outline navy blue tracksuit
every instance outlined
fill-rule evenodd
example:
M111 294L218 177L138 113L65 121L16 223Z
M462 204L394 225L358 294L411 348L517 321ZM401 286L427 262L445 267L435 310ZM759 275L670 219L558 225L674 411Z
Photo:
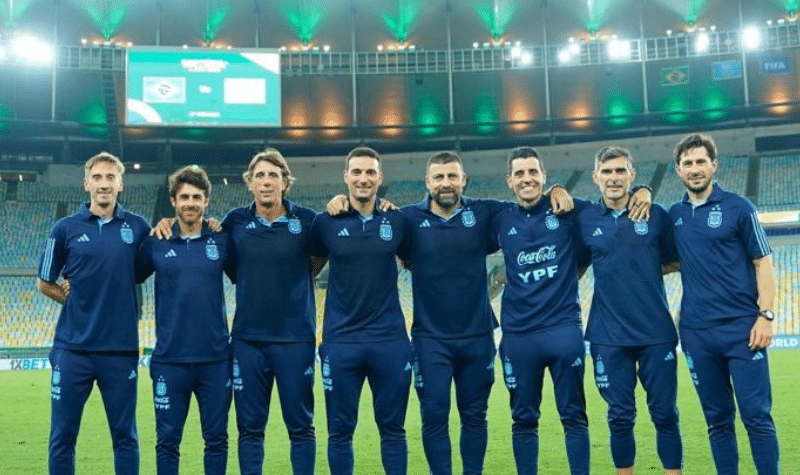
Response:
M205 225L197 236L181 237L179 225L175 222L170 239L161 241L149 236L143 244L137 259L137 280L142 282L155 271L155 304L156 344L151 358L150 373L152 377L157 438L156 450L158 475L177 475L179 471L179 448L192 394L197 398L204 442L204 466L206 475L224 475L227 467L228 445L228 414L232 399L229 338L223 286L223 270L231 276L228 235L221 233L212 233Z
M591 344L596 386L608 405L608 420L612 458L617 469L634 466L636 447L633 430L636 417L634 392L638 376L647 394L647 404L656 430L657 450L664 469L682 469L682 444L678 421L677 396L677 333L668 308L662 274L662 265L677 260L670 220L665 209L657 204L652 206L650 220L634 222L629 219L626 210L616 211L606 207L602 200L597 204L587 204L579 212L581 238L590 251L595 281L593 299L585 336Z
M681 307L680 336L687 362L709 429L709 439L718 475L738 474L738 450L734 427L735 410L734 393L748 435L755 465L759 475L780 474L778 442L774 423L771 416L772 400L766 349L751 351L748 346L750 331L759 313L757 284L753 260L771 254L769 243L752 204L744 198L724 190L716 183L706 203L693 205L687 195L669 210L680 260L683 291Z
M51 474L75 474L75 449L83 408L95 381L100 389L109 423L114 452L114 464L117 475L139 474L139 453L135 417L138 355L138 308L135 287L135 257L141 243L149 232L149 227L142 217L126 212L118 203L110 220L106 222L90 212L87 203L82 205L77 213L59 220L51 232L40 259L38 275L43 281L55 283L61 275L70 281L70 293L63 306L57 323L50 360L53 369L51 385L51 423L49 453L49 470Z
M542 198L530 209L511 203L494 218L493 231L503 250L507 277L502 303L502 319L503 338L500 348L506 386L511 396L512 438L518 475L536 474L538 470L538 426L542 387L545 369L549 367L554 386L556 402L564 429L568 460L572 475L589 474L589 439L583 383L585 351L581 329L577 271L578 253L576 212L561 216L554 215L549 200Z
M423 445L430 470L433 475L448 475L452 473L451 448L448 427L451 391L451 382L455 382L456 402L461 422L460 449L465 474L474 475L482 473L488 437L486 415L490 391L494 381L494 365L496 353L493 337L497 322L490 304L487 287L486 256L499 248L492 242L490 230L492 217L506 204L491 200L478 200L462 197L462 206L447 220L429 211L431 198L428 194L422 202L401 208L409 221L410 251L401 258L411 261L414 319L412 330L416 360L415 386L420 400Z
M354 468L352 438L356 425L360 393L366 378L373 392L375 418L380 434L383 466L386 474L403 475L407 472L407 446L404 426L412 371L412 354L399 301L397 285L398 274L396 256L406 241L406 219L400 212L382 212L376 208L368 219L353 210L343 215L333 217L326 213L318 215L312 227L312 251L314 255L329 258L330 269L323 327L323 342L319 349L328 421L328 461L332 475L352 475Z
M238 432L238 453L240 472L244 475L261 475L264 458L264 438L273 384L277 385L283 417L290 441L290 459L294 475L310 475L314 473L316 451L315 432L313 424L314 402L313 398L316 312L310 264L310 228L316 213L284 199L285 215L270 223L255 213L255 204L230 211L223 221L223 227L231 241L231 251L236 277L236 310L231 333L233 386Z

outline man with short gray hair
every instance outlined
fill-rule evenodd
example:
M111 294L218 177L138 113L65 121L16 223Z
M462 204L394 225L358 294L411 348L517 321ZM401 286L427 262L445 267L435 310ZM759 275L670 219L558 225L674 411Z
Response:
M595 156L593 178L601 193L600 201L582 208L579 215L581 241L589 249L595 281L593 298L585 335L589 343L594 364L595 384L608 405L608 421L612 458L618 475L633 475L636 447L633 429L636 417L635 392L637 376L647 394L647 403L656 431L656 448L666 474L679 475L682 467L682 443L678 420L677 397L677 333L668 308L661 265L668 265L677 260L670 220L665 209L657 204L652 205L649 220L634 220L628 213L629 193L636 176L630 151L620 147L602 147Z

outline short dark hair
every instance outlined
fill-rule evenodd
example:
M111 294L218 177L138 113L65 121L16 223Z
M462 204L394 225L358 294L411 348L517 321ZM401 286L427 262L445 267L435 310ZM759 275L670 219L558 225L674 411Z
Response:
M180 188L184 184L188 184L194 186L203 191L205 198L209 196L212 186L207 174L204 169L197 165L190 165L179 169L169 176L168 182L169 188L169 193L171 198L175 199Z
M532 158L536 158L539 162L539 166L542 172L546 171L545 170L544 165L535 148L528 146L522 146L512 149L509 153L507 159L507 171L508 175L511 175L512 169L512 162L517 159Z
M350 160L354 157L367 157L376 159L380 163L381 161L380 156L377 151L372 148L365 146L358 146L350 151L346 157L345 162L345 169L346 171L349 167Z
M252 178L253 171L256 165L262 161L269 163L281 169L282 177L285 183L285 188L283 193L283 197L287 195L295 179L290 170L287 162L280 152L276 149L272 148L266 148L265 150L257 153L251 160L248 166L248 170L243 173L243 180L248 184Z
M607 146L599 149L596 154L594 160L594 169L597 170L600 166L602 164L610 160L617 158L625 158L629 169L633 169L634 168L632 155L629 150L618 146Z
M459 156L455 152L449 151L442 151L436 153L428 159L427 163L426 168L430 168L431 164L443 164L455 162L459 163L463 169L463 164Z
M711 161L717 161L717 148L714 139L710 136L703 134L696 133L685 136L676 146L673 152L673 156L675 160L676 165L680 164L680 160L682 155L689 150L696 148L704 147Z

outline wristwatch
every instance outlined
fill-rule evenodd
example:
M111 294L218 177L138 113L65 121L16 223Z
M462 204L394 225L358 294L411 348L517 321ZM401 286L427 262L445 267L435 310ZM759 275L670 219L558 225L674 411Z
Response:
M758 316L765 318L766 320L771 322L775 320L775 315L773 311L769 310L763 310L758 313Z

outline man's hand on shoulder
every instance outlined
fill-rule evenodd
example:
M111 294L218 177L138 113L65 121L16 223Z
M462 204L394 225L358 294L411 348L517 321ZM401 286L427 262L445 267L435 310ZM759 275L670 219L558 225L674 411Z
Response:
M551 206L553 210L553 213L559 215L567 213L574 209L574 201L572 197L562 185L556 184L551 187L546 193L545 195L549 197L551 201Z
M214 232L222 232L223 228L221 222L215 218L212 217L205 220L206 223L209 229Z
M645 221L649 220L652 203L652 192L647 186L641 186L631 196L628 203L628 210L629 218L633 221Z
M349 202L348 198L344 195L340 194L335 196L330 200L326 206L326 210L331 216L335 216L347 212L349 209Z
M172 234L172 227L175 221L175 217L171 218L163 218L152 228L150 232L150 236L153 236L160 240L165 239L171 238Z
M393 203L383 198L379 198L378 203L378 207L381 211L385 212L398 210L399 208Z

